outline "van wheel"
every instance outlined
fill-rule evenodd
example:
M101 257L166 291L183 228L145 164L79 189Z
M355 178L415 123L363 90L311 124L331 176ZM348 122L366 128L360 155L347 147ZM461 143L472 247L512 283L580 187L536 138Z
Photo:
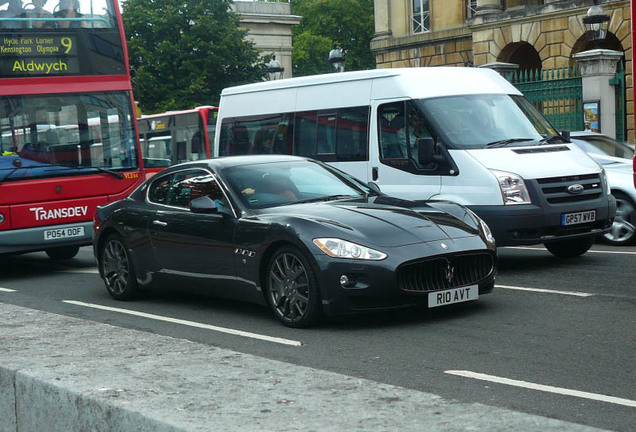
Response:
M268 264L265 282L267 301L272 311L278 320L288 327L303 328L317 323L322 317L322 309L318 281L309 261L300 250L291 246L285 246L276 251L273 255Z
M550 242L544 244L548 251L557 256L563 258L570 258L579 256L588 251L594 242L594 237L590 236L590 237L575 239Z
M79 251L79 246L64 246L62 247L58 247L47 249L45 252L51 259L56 260L62 260L71 259L75 257Z
M603 235L603 241L608 244L615 246L626 245L633 245L636 241L636 204L628 197L621 193L617 192L613 194L615 195L617 207L616 216L610 231Z

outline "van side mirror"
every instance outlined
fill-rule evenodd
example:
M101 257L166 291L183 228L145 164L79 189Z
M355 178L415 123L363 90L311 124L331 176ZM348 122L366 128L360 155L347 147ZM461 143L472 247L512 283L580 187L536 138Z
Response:
M569 142L570 140L570 131L568 130L562 130L561 132L561 136L567 141Z
M416 140L417 150L417 154L418 162L421 166L425 166L434 163L438 161L435 154L435 144L434 140L430 137L423 138L419 138Z

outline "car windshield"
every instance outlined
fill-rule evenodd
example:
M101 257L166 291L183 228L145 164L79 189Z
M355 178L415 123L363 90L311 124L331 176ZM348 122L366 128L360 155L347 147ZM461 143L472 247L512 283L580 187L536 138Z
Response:
M360 183L339 175L336 171L329 169L318 163L310 161L278 161L267 163L232 167L222 170L221 176L246 207L253 209L267 208L304 202L310 202L362 197L372 192Z
M482 94L478 95L465 95L417 100L416 104L426 123L430 124L451 148L469 149L508 145L523 145L534 141L538 142L558 135L556 131L544 117L523 97L500 94Z
M622 144L607 137L587 135L585 136L573 136L571 141L588 153L619 158L630 159L630 160L634 158L634 151L626 145Z

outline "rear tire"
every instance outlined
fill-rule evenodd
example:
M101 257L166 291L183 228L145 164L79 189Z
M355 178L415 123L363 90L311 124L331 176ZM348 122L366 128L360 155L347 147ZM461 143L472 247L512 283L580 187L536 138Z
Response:
M57 247L49 249L45 251L50 258L54 260L62 260L71 259L75 257L79 251L79 246L63 246L61 247Z
M630 245L636 243L636 205L627 195L617 192L613 194L616 200L617 207L615 220L609 232L603 235L603 241L608 244L615 246Z
M122 238L119 234L110 234L101 247L99 255L99 264L102 276L104 280L107 291L115 300L130 300L135 298L139 295L139 290L131 258Z
M297 328L308 327L317 323L322 319L322 310L319 285L316 275L309 261L300 250L292 246L284 246L276 251L272 256L268 264L265 282L267 301L270 308L278 320L286 326Z
M571 258L579 256L588 251L594 242L594 237L588 237L544 243L545 247L553 254L558 257L565 258Z

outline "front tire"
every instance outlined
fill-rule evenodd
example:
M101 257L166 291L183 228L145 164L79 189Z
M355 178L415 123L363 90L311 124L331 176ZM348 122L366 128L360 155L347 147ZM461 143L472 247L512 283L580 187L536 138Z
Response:
M309 261L301 251L295 247L286 246L277 250L272 256L268 264L265 283L267 300L271 310L279 321L288 327L303 328L317 323L322 317L321 301L317 277Z
M553 254L558 257L565 258L571 258L579 256L588 251L594 242L594 237L588 237L544 243L545 247Z
M615 246L630 245L636 243L636 205L629 197L624 194L618 192L614 194L617 206L616 215L615 219L610 231L603 235L603 241L608 244Z
M99 256L99 263L102 276L104 280L107 291L115 300L130 300L138 296L139 291L134 269L130 255L121 236L117 234L110 234L102 245Z
M79 246L64 246L62 247L58 247L47 249L45 252L51 259L56 260L62 260L71 259L75 257L79 251Z

